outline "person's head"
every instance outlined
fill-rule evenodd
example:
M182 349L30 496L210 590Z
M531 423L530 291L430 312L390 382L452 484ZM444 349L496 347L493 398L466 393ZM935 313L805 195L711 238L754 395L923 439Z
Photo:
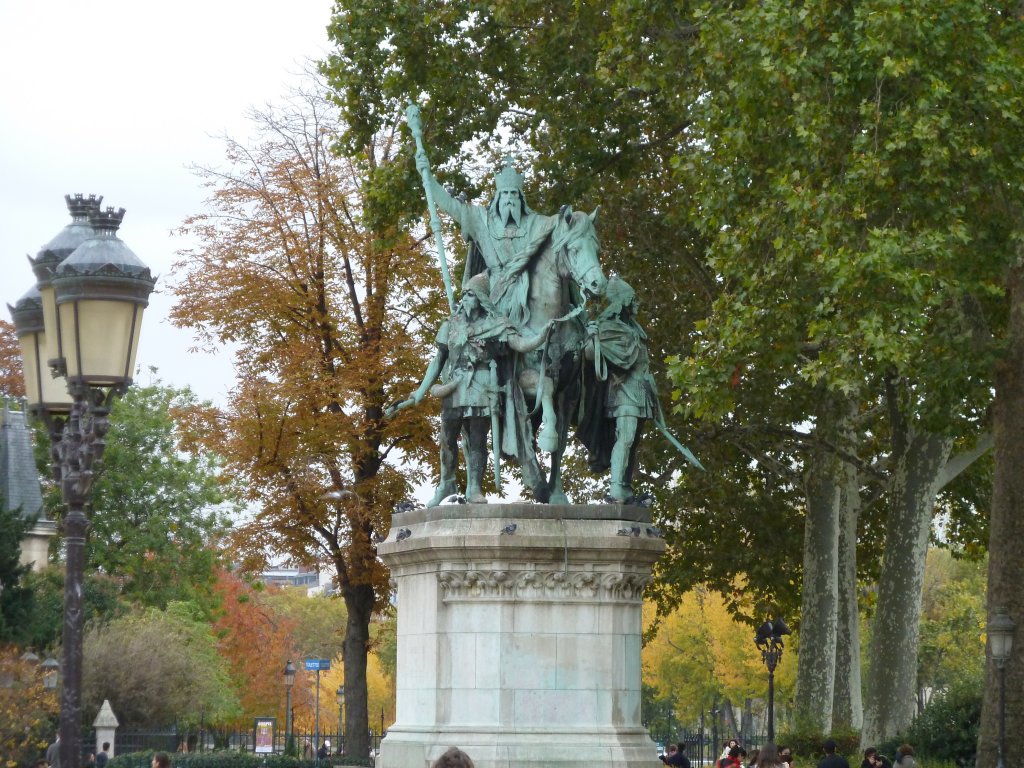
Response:
M757 751L757 764L759 767L774 768L781 760L778 748L774 743L768 742Z
M915 753L911 745L907 744L902 744L898 749L898 753L902 756L909 756L913 757Z
M464 752L456 747L451 747L432 764L432 768L475 768L472 759Z
M326 739L323 742L323 746L328 749L330 749L331 745L331 744L330 740Z
M790 763L792 762L792 751L790 747L786 746L778 746L778 752L779 760L783 762Z
M490 299L490 288L488 276L485 272L481 272L471 278L463 288L461 303L464 313L469 316L476 314L478 310L482 310L486 313L495 313L496 309Z
M607 306L601 313L603 317L611 317L620 316L628 319L635 314L638 304L635 291L630 284L616 275L614 275L608 279L605 290ZM730 747L735 746L739 743L734 739L723 743L723 747Z
M742 748L738 746L732 746L729 750L729 758L740 758L743 752Z
M749 764L756 764L759 758L760 750L758 749L753 749L749 756Z
M108 751L110 747L110 743L105 741L102 745L102 751Z
M675 754L678 750L678 746L675 744L669 744L667 748L667 754L671 755Z
M635 296L635 294L630 286L624 281L618 281L626 288L631 296ZM737 740L732 739L727 743L730 749L738 746Z
M159 752L154 755L152 762L152 768L170 768L171 761L167 753L163 752Z
M528 212L523 191L524 177L513 168L511 158L505 158L503 169L495 176L495 196L490 207L491 212L497 215L503 224L507 223L510 218L518 227L524 213Z
M829 739L824 742L822 749L827 754L833 754L836 752L837 746L836 742L832 739Z
M684 753L686 747L685 742L679 742L675 747L676 751L680 753Z

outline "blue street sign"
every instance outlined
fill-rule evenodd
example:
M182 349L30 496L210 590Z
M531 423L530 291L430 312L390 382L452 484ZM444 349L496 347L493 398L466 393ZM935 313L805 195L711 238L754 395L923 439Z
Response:
M305 669L308 671L326 671L330 670L330 659L306 659L304 662Z

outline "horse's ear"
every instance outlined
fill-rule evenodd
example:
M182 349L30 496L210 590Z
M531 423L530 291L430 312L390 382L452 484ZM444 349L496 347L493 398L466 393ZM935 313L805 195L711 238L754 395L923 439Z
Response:
M589 216L589 217L592 223L596 220L598 212L599 212L600 206L597 206Z
M572 219L573 211L570 205L563 205L560 210L560 214L564 220L566 224L571 225L572 223Z

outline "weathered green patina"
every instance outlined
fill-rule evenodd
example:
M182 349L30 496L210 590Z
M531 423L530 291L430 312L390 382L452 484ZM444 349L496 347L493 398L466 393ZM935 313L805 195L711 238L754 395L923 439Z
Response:
M443 399L440 480L431 506L458 492L454 473L459 435L463 434L468 479L466 495L471 502L484 502L481 484L486 463L486 434L491 431L496 485L500 489L499 459L502 454L517 461L536 502L567 503L561 481L561 460L572 425L591 452L592 468L601 471L611 468L610 503L636 503L631 484L637 443L644 422L650 418L695 467L701 465L666 429L647 362L646 335L635 320L635 293L623 280L605 278L598 257L599 243L594 225L597 211L587 215L565 206L557 215L541 215L527 206L523 177L507 159L495 177L494 196L485 206L459 201L433 178L423 143L418 109L411 105L407 115L417 146L416 167L422 177L449 301L453 301L437 211L442 211L456 221L469 247L462 283L463 297L437 335L438 351L416 393L389 411L420 402L439 376L444 381L432 391ZM586 300L604 295L609 286L608 305L594 323L587 324ZM550 473L544 476L536 450L550 453ZM588 416L578 424L581 401Z

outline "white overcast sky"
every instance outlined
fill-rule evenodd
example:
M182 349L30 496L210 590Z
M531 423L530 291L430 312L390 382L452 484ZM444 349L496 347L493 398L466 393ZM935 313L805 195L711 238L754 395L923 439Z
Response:
M103 204L128 210L118 235L156 273L167 276L177 251L189 243L171 234L188 215L202 211L204 191L188 167L192 164L217 165L223 157L222 135L248 137L247 109L277 100L297 80L306 60L322 58L328 50L326 27L330 18L331 0L177 0L171 4L147 0L107 0L95 3L64 0L0 0L0 291L3 304L14 304L35 281L27 261L69 221L63 195L78 192L104 195ZM144 368L156 365L164 382L192 386L201 397L221 402L231 383L231 356L190 354L191 334L171 327L166 318L172 300L166 293L152 297L143 330L138 363ZM5 305L2 318L11 319Z

